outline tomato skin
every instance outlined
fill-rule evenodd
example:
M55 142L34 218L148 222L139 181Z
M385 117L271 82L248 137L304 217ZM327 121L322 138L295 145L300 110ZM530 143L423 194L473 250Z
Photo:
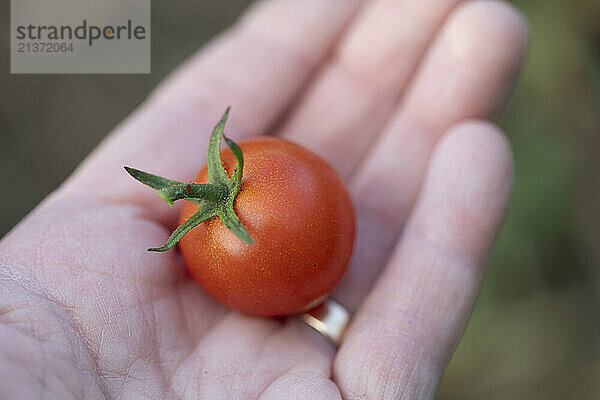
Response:
M254 245L248 245L237 237L216 217L211 218L190 231L180 240L179 245L190 273L207 292L228 307L250 314L261 316L280 316L302 312L314 305L331 291L343 274L350 260L354 239L355 222L352 202L343 182L331 166L311 151L291 142L271 137L259 137L239 143L244 155L244 165L242 185L234 203L234 210L255 241ZM225 169L231 177L236 161L232 152L226 148L221 154ZM186 201L181 213L180 224L197 211L198 206ZM206 165L196 177L195 182L208 182Z

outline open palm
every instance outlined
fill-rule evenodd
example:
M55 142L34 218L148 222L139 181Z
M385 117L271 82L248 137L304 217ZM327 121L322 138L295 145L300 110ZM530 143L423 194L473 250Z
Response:
M504 137L486 120L497 115L520 69L527 35L522 16L509 6L498 1L413 0L310 0L259 2L244 18L180 68L143 106L109 136L67 181L0 242L0 397L14 399L52 398L351 399L431 399L469 315L480 284L485 260L502 219L510 190L513 163ZM207 136L227 104L233 107L226 133L236 140L259 134L279 135L314 149L337 169L350 187L357 214L357 236L352 265L332 296L356 314L338 351L315 332L293 318L283 321L254 318L226 309L206 295L187 273L178 252L148 253L146 248L164 243L177 220L177 208L167 208L153 191L132 181L121 167L126 164L185 182L204 164Z

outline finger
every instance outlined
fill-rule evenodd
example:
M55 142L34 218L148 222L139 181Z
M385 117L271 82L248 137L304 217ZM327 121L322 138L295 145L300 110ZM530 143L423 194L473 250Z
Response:
M484 264L503 217L508 200L512 179L512 160L508 145L502 134L489 124L482 122L470 122L454 128L438 145L416 207L386 269L364 304L360 308L346 336L335 361L334 376L347 400L359 398L358 394L384 399L429 399L433 397L437 384L470 314L480 283Z
M387 0L378 0L367 4L342 41L333 59L321 72L282 131L283 136L308 147L325 157L340 173L343 177L348 178L384 122L446 16L460 0L429 0L417 2L408 0L393 1Z
M418 193L426 166L433 148L441 134L459 121L469 118L492 118L498 113L517 76L523 62L527 31L523 16L513 8L498 1L478 1L464 4L453 13L432 47L405 100L376 144L365 158L351 183L351 189L357 213L357 237L354 256L350 266L336 292L336 298L349 308L354 309L371 286L386 262Z
M264 133L286 108L328 51L360 2L335 0L302 2L286 1L262 1L234 26L189 61L164 83L148 101L110 136L84 164L69 183L70 187L100 195L114 201L135 201L151 206L161 203L155 193L133 182L123 171L123 165L129 165L180 180L190 180L204 162L208 136L228 104L232 106L232 114L227 127L228 134L235 139ZM160 215L162 206L153 210Z

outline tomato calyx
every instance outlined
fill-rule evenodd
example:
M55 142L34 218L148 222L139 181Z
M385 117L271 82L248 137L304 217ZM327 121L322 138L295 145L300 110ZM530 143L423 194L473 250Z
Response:
M126 166L125 170L136 180L158 191L159 196L170 205L179 199L193 202L199 205L197 212L175 229L165 244L161 247L147 250L161 252L172 248L187 232L208 219L216 216L239 238L249 244L253 244L252 238L234 211L233 204L241 185L244 161L241 148L232 140L226 137L223 132L230 110L229 106L213 130L209 138L207 154L207 165L208 183L185 183L165 178ZM229 178L223 166L220 153L220 146L222 138L233 153L237 161L233 176Z

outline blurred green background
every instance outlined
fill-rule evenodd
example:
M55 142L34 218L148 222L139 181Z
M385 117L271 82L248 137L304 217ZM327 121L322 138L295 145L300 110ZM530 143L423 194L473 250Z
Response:
M516 177L514 195L507 220L492 258L476 310L440 387L437 399L600 399L600 168L600 0L514 0L531 21L531 52L523 75L501 121L513 144L516 162ZM4 234L65 178L106 133L138 105L159 80L202 44L234 21L250 0L192 2L184 0L153 1L152 18L152 75L10 75L8 56L1 63L0 132L0 236ZM9 37L7 28L1 32L2 54L8 55ZM8 26L8 4L8 0L0 5L0 12Z

